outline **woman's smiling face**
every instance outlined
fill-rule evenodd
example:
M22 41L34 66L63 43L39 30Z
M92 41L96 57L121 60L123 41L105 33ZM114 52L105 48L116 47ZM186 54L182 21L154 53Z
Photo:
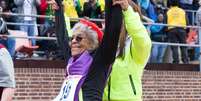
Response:
M77 32L74 32L72 37L70 45L71 47L71 54L73 57L83 53L86 49L87 51L88 46L89 47L87 43L89 43L89 41L86 34L85 33L80 31L75 31Z
M70 44L71 49L71 53L72 57L76 57L83 53L84 51L88 51L91 52L95 50L99 45L98 36L96 30L94 30L93 26L88 24L90 23L86 21L87 22L85 25L85 22L80 22L74 25L74 27L72 29L72 38Z

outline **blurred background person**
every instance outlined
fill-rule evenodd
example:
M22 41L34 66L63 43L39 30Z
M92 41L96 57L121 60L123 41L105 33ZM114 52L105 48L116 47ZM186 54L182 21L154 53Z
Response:
M8 50L11 56L14 57L15 51L15 39L14 38L6 37L2 37L4 38L0 38L0 43L4 45ZM6 16L9 16L7 15L2 15L0 18L0 35L10 35L11 34L8 30L6 22L4 21L4 17L6 20ZM3 9L4 8L6 7L5 1L0 1L0 7L1 11L0 12L3 12L3 10L5 11L5 9ZM11 27L12 26L8 27L11 28ZM3 7L2 9L2 5Z
M40 6L41 2L40 0L14 0L15 4L17 7L17 12L21 14L28 15L37 15L37 10L36 8ZM19 18L18 21L25 24L33 24L31 25L24 25L20 26L20 30L26 32L27 32L28 36L34 36L38 35L38 30L37 26L36 17L24 16L26 17L17 17ZM30 39L31 43L31 45L34 45L32 46L36 45L36 40L34 39Z
M157 42L166 42L167 40L167 36L165 32L165 26L161 25L152 25L150 29L151 31L151 37L152 41ZM152 50L150 60L151 63L161 63L163 62L163 58L165 53L165 51L167 47L167 45L163 45L155 44L152 46ZM156 23L162 23L160 24L164 23L164 17L162 13L158 15L158 21L157 19Z
M10 13L12 13L10 8L9 7L8 2L5 1L7 0L2 0L0 1L0 5L2 8L2 12L5 13L7 13L2 15L3 19L7 22L14 22L14 18L16 17L11 16ZM15 30L15 26L13 25L7 25L7 28L13 30Z
M54 14L54 10L52 8L51 4L48 4L50 3L46 0L41 0L41 3L39 9L39 14L42 15L49 16L53 16ZM53 18L40 18L39 21L40 24L45 24L41 27L40 28L40 36L46 36L45 33L50 29L48 28L52 28L54 25L54 23Z
M5 47L1 44L0 45L0 101L12 101L12 98L14 94L15 88L15 82L14 71L14 67L12 59Z
M170 8L167 12L167 20L166 18L167 24L172 25L181 26L183 27L174 27L172 26L168 27L167 32L168 30L168 40L172 43L181 43L186 44L186 37L187 35L185 26L186 27L188 23L187 17L185 11L181 8L179 8L179 1L177 0L172 0L170 7ZM171 46L173 60L172 62L177 64L181 61L179 61L179 56L178 47L180 46ZM182 46L180 47L181 49L181 58L183 59L181 59L184 64L188 64L189 62L188 58L187 47Z
M100 18L102 13L101 11L101 7L99 3L98 4L97 0L89 0L89 1L84 3L83 10L83 16L85 16L91 18Z

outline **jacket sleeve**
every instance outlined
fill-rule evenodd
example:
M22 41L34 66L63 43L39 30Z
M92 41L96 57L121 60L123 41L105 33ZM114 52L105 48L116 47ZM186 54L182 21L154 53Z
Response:
M15 5L18 6L22 6L24 2L24 0L14 0Z
M147 61L149 57L151 48L151 40L146 29L140 19L140 17L138 13L133 11L133 10L130 5L126 11L123 11L124 18L126 26L126 29L129 35L132 39L131 50L133 57L134 60L137 64L144 65Z
M56 32L57 42L61 52L60 53L60 54L65 61L69 61L68 60L71 56L71 52L70 47L68 43L69 43L68 33L66 29L65 21L62 4L62 0L56 0L57 5L58 3L59 9L57 10L55 10L55 20Z
M95 55L94 60L94 64L92 65L96 65L95 67L97 68L96 66L98 65L100 65L100 69L101 67L102 69L106 67L107 68L105 65L111 65L114 61L116 57L116 52L118 44L119 36L122 22L121 18L122 20L122 13L116 10L122 10L117 7L119 6L115 7L116 8L112 10L114 11L109 13L106 13L106 17L105 34L104 34L102 42ZM116 14L116 15L113 13L118 13L120 14ZM118 21L115 20L117 19ZM113 16L114 14L115 16Z

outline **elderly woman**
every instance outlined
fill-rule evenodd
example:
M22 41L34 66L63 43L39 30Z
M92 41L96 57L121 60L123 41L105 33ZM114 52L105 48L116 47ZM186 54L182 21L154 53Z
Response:
M14 67L12 59L5 47L1 44L0 45L0 101L12 101L12 97L14 94L15 83L14 72Z
M112 63L113 63L115 59L119 36L122 20L122 15L120 6L112 6L112 2L111 0L107 0L106 3L106 9L107 7L106 16L106 27L104 37L102 32L97 26L97 25L87 20L82 19L82 20L75 25L72 30L72 38L70 42L71 57L68 62L68 64L66 70L66 76L60 92L58 96L53 100L56 101L76 101L80 100L87 101L102 101L102 95L109 72L110 68L109 68ZM65 26L61 26L61 24L57 22L62 21L63 21L63 19L61 11L60 11L59 15L56 9L56 19L58 26L60 30L64 31L65 30L60 27L65 28ZM62 33L57 33L57 35L60 34L64 34ZM65 47L68 47L67 43ZM81 94L79 97L79 93Z
M85 99L90 99L90 93L84 93L87 92L92 92L91 94L95 93L96 94L91 87L91 85L97 84L97 88L99 86L103 89L104 87L104 83L102 82L106 81L107 73L108 75L109 66L114 59L115 55L108 57L103 53L108 54L109 51L111 54L117 53L116 52L111 45L111 48L111 52L105 47L107 46L107 48L111 44L117 44L117 41L116 42L111 40L117 40L118 40L118 35L109 38L111 43L108 43L109 45L106 45L106 44L99 48L98 49L94 55L94 50L98 47L102 40L103 34L102 32L95 24L83 19L81 21L74 26L72 30L73 34L70 44L72 57L69 59L66 72L66 76L65 81L60 92L60 93L55 100L56 101L61 101L57 99L60 99L68 101L78 101L79 92L81 87L82 87L83 96L87 97L82 100L86 100ZM106 40L103 40L104 44ZM105 60L103 59L107 60L109 61L103 61ZM86 101L90 101L91 100L87 100ZM108 37L107 35L106 38ZM105 52L102 51L107 51Z

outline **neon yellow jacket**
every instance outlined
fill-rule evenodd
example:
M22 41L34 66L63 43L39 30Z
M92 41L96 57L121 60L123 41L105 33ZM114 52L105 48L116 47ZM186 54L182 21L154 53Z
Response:
M125 22L127 31L132 41L129 45L125 50L125 55L124 59L122 58L116 58L116 59L112 67L112 71L110 75L110 78L107 85L105 89L103 100L103 101L142 101L142 85L141 80L144 68L148 60L150 54L151 46L151 41L147 31L140 19L140 17L138 13L134 12L131 6L129 6L127 10L123 12ZM109 95L110 99L111 100L108 100L108 96ZM108 94L108 90L111 93L109 94Z
M72 0L64 0L63 3L64 7L64 11L65 15L67 15L69 17L78 18L78 15L74 5L74 1Z
M100 3L101 8L101 12L104 12L105 8L105 0L98 0L99 5Z
M186 14L184 10L176 6L175 6L173 7L172 7L168 10L167 15L167 24L172 25L182 26L186 27L187 24L186 19ZM168 29L171 29L176 27L168 27Z

